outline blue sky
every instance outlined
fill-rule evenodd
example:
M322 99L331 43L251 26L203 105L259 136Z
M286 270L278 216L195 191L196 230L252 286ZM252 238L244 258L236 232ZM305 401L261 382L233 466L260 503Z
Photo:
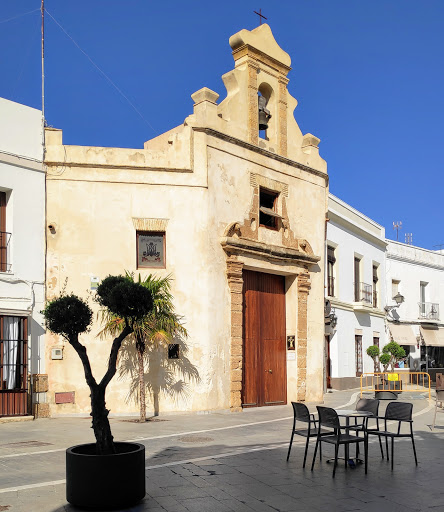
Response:
M145 121L100 73L47 14L45 46L46 118L49 125L63 129L65 144L129 147L142 147L144 141L181 123L192 111L191 94L205 85L225 97L221 75L234 67L228 38L242 28L252 29L258 25L258 17L252 12L261 8L279 44L292 57L289 90L300 102L294 114L303 132L313 133L321 139L320 153L328 162L331 192L384 226L388 238L396 239L392 221L403 221L399 239L403 242L405 233L413 233L413 244L430 249L444 242L442 226L443 166L440 151L443 137L444 101L444 47L443 40L444 2L440 0L322 0L241 1L210 2L201 0L158 2L147 0L45 0L45 7L93 60L113 81L142 115ZM0 18L0 96L37 108L41 106L40 75L40 13L36 11L7 22L3 21L40 7L40 0L15 0L2 3Z

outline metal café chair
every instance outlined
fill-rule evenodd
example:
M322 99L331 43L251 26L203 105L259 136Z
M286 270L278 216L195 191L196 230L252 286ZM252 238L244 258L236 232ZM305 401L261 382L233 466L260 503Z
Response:
M363 431L364 435L361 438L358 431L356 435L351 435L348 433L342 433L341 430L345 429L349 429L349 427L341 426L337 412L332 408L317 406L319 421L319 426L314 455L311 467L311 470L313 470L318 447L322 442L326 442L335 445L335 454L333 472L333 478L335 475L338 459L339 445L344 445L346 454L345 458L346 466L347 468L347 454L349 445L354 444L364 443L365 461L365 472L367 475L368 457L368 438L365 428ZM329 430L329 434L321 434L321 428L326 426Z
M310 414L306 404L296 402L292 402L294 416L292 432L286 461L289 460L291 450L294 436L294 434L306 437L305 451L304 455L303 466L301 467L305 468L309 442L310 438L318 436L318 422L315 418L315 414ZM305 423L304 428L297 428L297 422ZM322 460L322 453L320 449L320 460ZM328 433L326 430L324 433Z
M371 430L375 431L379 430L379 415L378 417L380 403L378 399L374 399L360 398L357 403L355 407L356 411L369 411L374 415L371 417L366 417L362 418L362 423L357 423L358 418L355 418L355 425L351 426L349 430L360 431L367 431ZM384 458L382 443L380 435L378 436L379 442L382 458ZM373 419L376 420L376 426L369 427L368 422ZM358 457L359 451L359 444L357 444L356 449L357 452L356 457Z
M384 417L379 417L379 419L384 419L384 430L369 430L366 435L376 435L385 437L387 460L389 460L388 445L388 438L391 438L391 468L393 471L394 461L394 438L411 437L414 456L416 465L418 464L413 434L413 424L412 415L413 403L408 403L390 402L387 406ZM387 428L387 421L397 421L398 423L396 431L389 431ZM401 433L401 425L403 422L408 423L410 428L409 427L410 433Z
M435 393L436 393L435 398L435 406L434 417L432 427L433 430L435 428L436 416L438 405L438 403L440 403L442 408L444 401L444 390L436 390Z

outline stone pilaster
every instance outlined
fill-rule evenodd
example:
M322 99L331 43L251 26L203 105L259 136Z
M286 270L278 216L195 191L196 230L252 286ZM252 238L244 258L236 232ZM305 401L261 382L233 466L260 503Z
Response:
M258 92L257 77L258 67L253 65L249 61L248 68L248 122L249 142L257 146L259 133L258 132Z
M278 142L280 154L283 156L287 156L287 89L288 79L281 77L279 79L278 114Z
M307 304L310 287L310 280L308 272L298 275L298 314L297 337L297 401L305 401L306 395L307 358Z
M230 390L231 394L230 401L230 410L233 412L238 412L242 410L241 405L241 399L243 364L243 348L242 344L243 324L243 313L242 309L243 303L243 279L242 275L243 263L237 260L235 256L232 255L227 258L227 275L228 283L231 295L231 343L230 366Z

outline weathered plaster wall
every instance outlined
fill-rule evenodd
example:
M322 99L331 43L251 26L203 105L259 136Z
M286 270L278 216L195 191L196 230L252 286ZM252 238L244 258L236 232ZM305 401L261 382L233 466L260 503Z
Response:
M253 31L264 41L242 55L235 50L236 69L226 79L227 99L217 106L218 95L205 87L193 94L194 110L183 125L144 143L144 149L103 148L63 146L61 130L47 130L48 196L48 222L56 227L48 239L48 295L58 294L68 276L68 289L85 297L92 277L104 278L109 274L136 270L136 235L132 218L166 219L167 269L154 272L158 275L173 274L173 293L178 313L184 316L189 334L190 362L198 368L201 381L189 388L189 396L162 400L161 410L200 410L236 408L232 399L238 400L242 367L233 367L233 355L242 357L242 287L238 277L242 267L286 275L287 332L300 336L297 359L288 363L288 399L322 400L323 336L323 259L328 182L325 162L319 155L319 139L309 134L303 136L291 114L296 102L288 96L286 55L276 44L267 25ZM247 221L253 210L258 215L257 197L260 180L273 182L283 194L279 209L285 224L277 234L260 227L253 243L289 256L286 261L275 257L240 255L229 270L223 242L228 224ZM51 392L77 390L75 405L52 405L53 414L87 412L89 391L82 384L80 363L70 347L66 347L63 361L49 361ZM257 83L253 81L255 62L259 62L263 76L268 75L276 92L275 115L276 129L270 131L270 141L257 140ZM99 328L97 321L90 334L84 336L96 373L103 374L110 346L96 337ZM115 379L110 386L106 401L112 412L134 412L137 405L124 403L130 383ZM62 342L51 336L48 350ZM241 40L249 47L249 36L244 33Z

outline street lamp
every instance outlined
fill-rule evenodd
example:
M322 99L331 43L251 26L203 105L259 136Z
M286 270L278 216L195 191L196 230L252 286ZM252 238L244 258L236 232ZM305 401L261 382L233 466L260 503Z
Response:
M403 295L402 295L398 292L393 298L393 299L396 303L395 305L385 306L385 308L384 308L387 314L390 314L393 310L397 308L403 303L405 299Z

